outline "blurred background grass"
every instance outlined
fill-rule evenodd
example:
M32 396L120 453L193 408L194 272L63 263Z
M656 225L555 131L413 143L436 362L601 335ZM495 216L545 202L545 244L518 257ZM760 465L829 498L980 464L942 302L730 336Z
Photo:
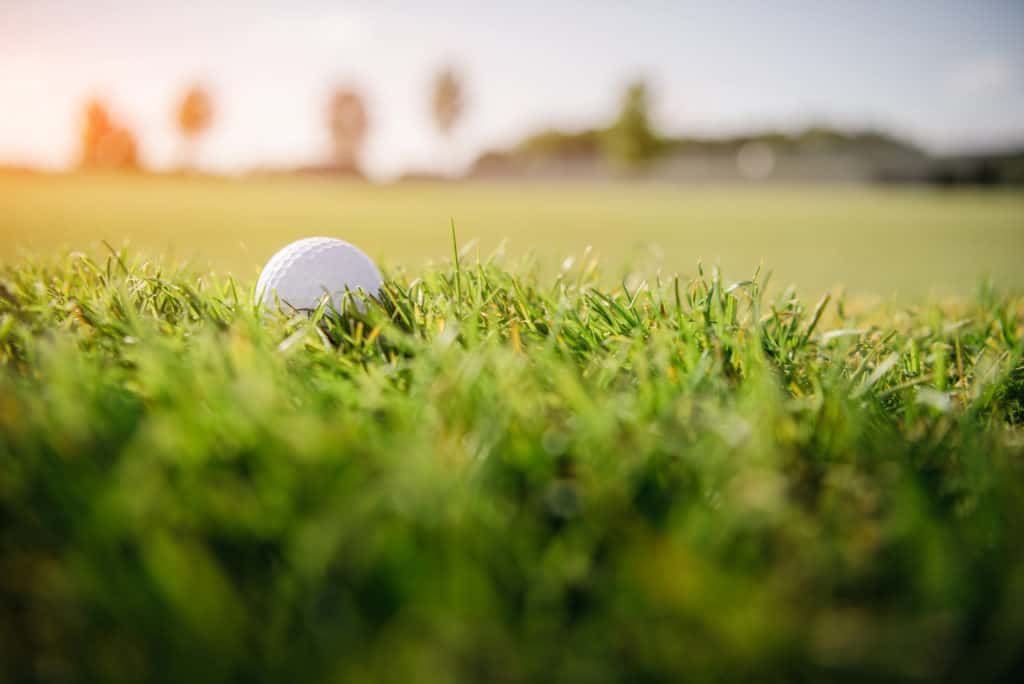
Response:
M928 187L691 185L682 187L655 183L404 183L377 185L304 177L234 179L193 177L71 174L45 177L11 176L0 179L0 259L11 262L22 256L62 249L96 252L104 240L116 247L128 242L136 251L191 261L198 268L211 268L251 280L271 253L293 239L319 234L347 238L387 265L416 267L450 254L449 219L454 219L462 245L476 239L481 256L492 254L506 239L510 257L534 254L542 270L550 272L591 245L611 275L633 269L688 274L699 260L720 265L731 279L747 278L762 261L774 271L775 285L796 283L807 296L838 285L855 292L908 299L970 291L985 276L1010 290L1024 287L1024 195L1018 190L940 190Z

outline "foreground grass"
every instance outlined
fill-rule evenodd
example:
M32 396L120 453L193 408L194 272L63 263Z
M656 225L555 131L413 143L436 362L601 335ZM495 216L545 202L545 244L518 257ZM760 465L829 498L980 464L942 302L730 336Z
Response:
M540 282L488 263L395 276L364 314L308 319L254 311L246 287L230 280L166 271L122 254L97 263L76 255L49 265L17 264L0 270L0 661L11 680L288 681L555 681L995 679L1024 666L1024 497L1023 301L984 288L972 301L943 307L854 309L840 300L807 307L788 293L764 302L760 279L727 286L715 274L602 290L590 263Z

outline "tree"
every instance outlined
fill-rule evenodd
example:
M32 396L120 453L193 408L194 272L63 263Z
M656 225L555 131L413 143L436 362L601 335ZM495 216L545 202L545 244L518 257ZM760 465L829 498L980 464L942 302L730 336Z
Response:
M454 69L446 66L437 75L434 81L431 104L433 118L442 136L449 137L462 115L464 108L464 101L462 81Z
M448 156L450 162L455 163L455 150L452 140L453 132L461 117L464 110L464 101L462 81L457 72L451 67L444 67L435 75L431 96L431 113L438 130L447 143L447 155L442 154L438 156Z
M650 124L648 87L642 82L637 82L630 85L626 90L617 119L603 134L603 147L607 157L629 170L636 171L650 164L663 150L663 141Z
M348 173L360 174L362 149L366 138L369 126L368 116L362 97L355 90L342 88L335 91L329 100L328 111L328 126L332 141L332 160L336 171Z
M200 85L193 85L185 91L176 109L175 116L178 128L182 136L183 146L183 163L188 168L194 168L196 162L198 141L201 135L207 131L213 122L214 111L212 98L209 92Z
M107 106L101 100L91 100L86 103L80 136L81 146L79 164L81 168L89 170L139 170L138 148L134 134L127 128L117 123L111 115Z

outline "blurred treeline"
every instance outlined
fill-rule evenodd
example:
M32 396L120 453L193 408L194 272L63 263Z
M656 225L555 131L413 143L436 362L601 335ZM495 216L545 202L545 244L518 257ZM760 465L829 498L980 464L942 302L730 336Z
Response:
M470 173L479 177L529 177L599 179L634 177L683 181L757 181L910 182L946 185L992 185L1024 183L1024 150L956 157L935 157L914 143L886 133L872 130L846 131L820 126L794 132L769 131L721 138L675 137L660 133L650 119L650 91L642 81L626 88L617 118L607 126L572 132L545 130L530 136L511 148L487 152L479 157Z
M483 151L465 172L464 177L493 179L604 180L631 178L672 181L748 182L753 181L927 183L939 185L1024 185L1024 149L959 156L937 157L912 142L875 129L851 131L819 126L795 132L767 131L720 138L672 136L659 131L651 117L651 91L644 82L636 82L626 87L615 119L604 126L575 131L541 130L509 148ZM260 169L264 172L323 174L363 179L363 154L368 136L372 134L372 118L359 87L348 85L334 88L324 105L324 123L329 133L330 146L318 160L287 169ZM142 169L136 136L123 122L119 122L101 100L86 103L80 137L79 166L86 170L138 171ZM181 95L172 116L181 139L180 171L195 171L202 136L216 123L215 96L202 85L193 85ZM425 113L446 143L452 139L467 110L464 82L459 70L446 66L434 75ZM431 174L415 173L406 178L436 178Z
M363 178L363 152L371 126L371 118L363 95L358 87L350 85L334 87L324 105L324 123L329 133L330 147L319 161L284 170L299 173L319 173ZM122 171L142 171L136 134L114 116L105 102L94 98L85 104L79 138L78 167L83 170ZM201 84L194 84L185 90L175 105L171 118L181 139L180 171L192 172L198 169L197 161L201 139L216 122L216 107L214 95L209 88ZM463 113L465 101L461 75L452 67L443 67L436 75L431 88L429 113L441 136L447 138L451 137Z

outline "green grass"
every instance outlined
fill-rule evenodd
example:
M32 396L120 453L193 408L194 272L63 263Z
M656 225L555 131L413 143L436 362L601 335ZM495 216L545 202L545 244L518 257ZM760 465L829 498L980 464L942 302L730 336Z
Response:
M0 260L19 259L23 249L44 256L65 248L102 256L101 239L119 248L127 240L137 253L193 259L198 270L211 267L249 281L272 253L291 240L321 234L349 239L382 261L417 268L446 257L449 220L453 218L465 243L476 239L484 257L497 249L506 238L510 257L533 251L550 276L567 255L580 255L588 244L600 258L611 283L625 269L693 275L697 260L720 265L727 273L750 273L762 262L773 268L777 286L797 285L802 295L812 299L841 284L853 293L893 296L904 302L971 291L985 275L1004 288L1024 292L1024 193L1007 191L951 191L813 186L776 188L645 185L411 185L380 187L311 179L246 180L242 181L68 176L48 178L0 178Z
M766 299L762 277L731 285L715 273L610 288L587 260L556 276L532 276L464 254L459 264L392 272L380 300L361 314L288 318L252 309L248 282L178 271L121 254L94 261L81 256L11 264L0 270L0 659L10 681L823 681L978 681L1005 677L1024 666L1024 496L1024 300L986 286L973 298L939 305L857 307L839 297L809 305L785 291Z

